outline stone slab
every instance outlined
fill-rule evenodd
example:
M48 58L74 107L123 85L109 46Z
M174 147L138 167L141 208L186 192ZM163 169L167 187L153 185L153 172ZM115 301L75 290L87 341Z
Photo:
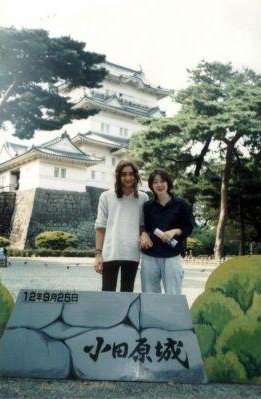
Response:
M206 376L200 351L194 330L185 295L141 294L134 293L47 291L22 289L19 294L16 304L0 344L0 375L11 377L65 378L77 378L91 380L154 381L172 381L186 383L206 383Z

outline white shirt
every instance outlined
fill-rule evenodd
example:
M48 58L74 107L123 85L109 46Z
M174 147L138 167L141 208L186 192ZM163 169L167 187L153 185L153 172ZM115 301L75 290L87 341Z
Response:
M143 218L143 204L149 199L146 193L139 191L138 194L138 198L135 198L134 194L118 198L114 190L109 190L102 193L99 200L97 219L95 223L95 229L100 228L104 228L106 229L103 247L102 251L103 261L122 260L127 260L139 262L140 256L139 240L140 232L140 226L144 225Z

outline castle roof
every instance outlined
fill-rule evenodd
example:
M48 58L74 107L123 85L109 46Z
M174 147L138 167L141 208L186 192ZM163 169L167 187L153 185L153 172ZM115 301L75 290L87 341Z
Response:
M141 90L150 92L154 94L158 100L163 98L173 93L173 90L164 88L158 85L158 86L154 85L150 82L149 82L141 68L140 70L133 69L129 68L116 64L107 61L104 66L109 72L107 76L106 75L106 80L116 81L120 83L129 84L138 88Z
M11 168L16 167L29 161L40 158L46 158L65 161L66 163L70 163L87 165L91 165L96 163L102 160L102 158L93 156L85 153L76 146L71 140L68 134L65 131L61 136L42 144L36 146L34 145L29 148L24 152L19 155L4 162L0 166L0 171L7 170Z
M128 148L129 141L130 140L125 138L112 136L105 134L89 131L86 133L79 133L74 137L72 139L73 142L77 144L80 143L93 143L111 148L111 149L116 150L124 148Z
M150 117L165 116L165 113L161 111L158 106L151 108L147 106L122 99L118 95L106 96L99 92L94 92L90 95L85 94L75 106L75 108L80 107L91 108L89 109L97 108L119 114L123 115L132 116L134 119L138 117Z

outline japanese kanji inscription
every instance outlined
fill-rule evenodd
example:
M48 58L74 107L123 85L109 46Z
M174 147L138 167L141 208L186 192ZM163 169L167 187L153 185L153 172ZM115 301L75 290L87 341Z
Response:
M0 344L0 374L6 376L49 378L68 378L77 377L82 379L103 380L157 381L172 381L188 383L206 383L206 377L200 351L185 296L179 295L98 292L44 291L21 290L11 317Z

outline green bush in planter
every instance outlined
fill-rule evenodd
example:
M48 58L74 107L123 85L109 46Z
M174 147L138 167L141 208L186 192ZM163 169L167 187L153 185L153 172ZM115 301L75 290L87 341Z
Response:
M58 249L62 250L69 247L74 248L76 248L78 243L78 239L77 238L74 234L62 231L47 231L40 233L35 239L35 244L36 248L46 248L58 250Z

